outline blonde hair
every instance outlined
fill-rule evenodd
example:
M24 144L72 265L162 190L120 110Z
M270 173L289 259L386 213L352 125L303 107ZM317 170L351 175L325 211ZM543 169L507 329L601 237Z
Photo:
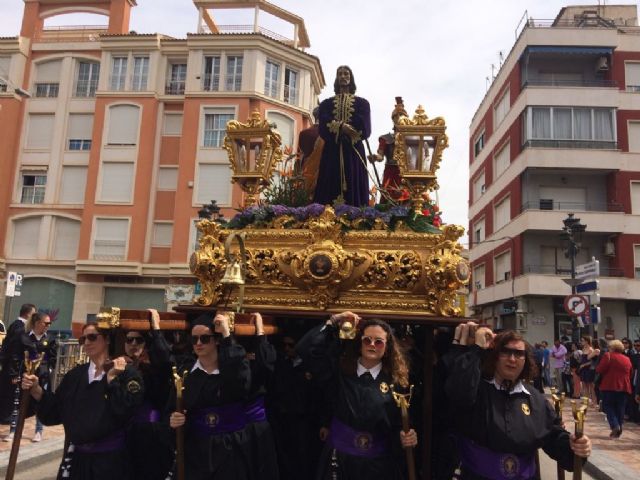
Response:
M624 351L624 347L623 343L619 340L616 339L609 342L608 347L609 345L609 350L613 352L623 353Z

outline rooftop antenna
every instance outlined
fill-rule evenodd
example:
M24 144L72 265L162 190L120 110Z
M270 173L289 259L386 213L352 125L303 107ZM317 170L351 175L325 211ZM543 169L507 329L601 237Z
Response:
M492 78L492 82L494 81L496 77L495 72L495 64L491 64L491 69L492 75L491 73Z
M501 69L504 62L504 58L503 51L499 51L499 61L500 69Z
M485 77L486 83L486 91L488 91L490 83L489 75Z

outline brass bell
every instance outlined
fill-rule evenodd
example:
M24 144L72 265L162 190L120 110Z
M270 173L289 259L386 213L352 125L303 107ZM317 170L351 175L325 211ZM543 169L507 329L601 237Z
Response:
M351 340L355 338L356 334L356 329L353 323L349 321L345 321L340 325L339 336L340 339L346 339Z
M224 276L220 281L221 284L228 285L244 285L245 281L243 275L241 266L239 260L236 259L231 263L227 265Z

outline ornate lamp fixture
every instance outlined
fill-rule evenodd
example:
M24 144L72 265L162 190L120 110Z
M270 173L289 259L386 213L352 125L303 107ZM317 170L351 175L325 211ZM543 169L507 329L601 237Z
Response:
M232 181L238 183L247 196L245 202L245 207L256 205L262 188L269 184L277 163L282 160L281 137L267 121L263 119L258 111L254 111L245 124L234 120L227 123L226 134L224 141L224 147L227 151L230 163L233 170Z
M422 212L423 194L439 188L436 173L442 157L443 150L448 147L448 138L445 132L446 128L445 121L442 117L428 118L422 106L418 106L412 120L405 115L399 116L395 123L395 140L394 159L398 164L402 178L402 182L409 190L412 199L414 210L418 213ZM397 110L403 109L402 101L399 97L396 107Z

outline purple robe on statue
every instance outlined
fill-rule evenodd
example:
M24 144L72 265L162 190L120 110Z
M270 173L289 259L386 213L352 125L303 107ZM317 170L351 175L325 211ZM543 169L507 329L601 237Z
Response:
M338 94L334 97L324 100L319 107L319 133L325 143L321 158L317 183L313 201L324 205L330 204L341 195L346 204L360 207L368 205L369 191L369 186L365 152L362 140L369 137L371 132L370 109L368 101L363 98L350 94ZM360 135L354 143L349 136L340 133L340 126L344 123L350 124Z

